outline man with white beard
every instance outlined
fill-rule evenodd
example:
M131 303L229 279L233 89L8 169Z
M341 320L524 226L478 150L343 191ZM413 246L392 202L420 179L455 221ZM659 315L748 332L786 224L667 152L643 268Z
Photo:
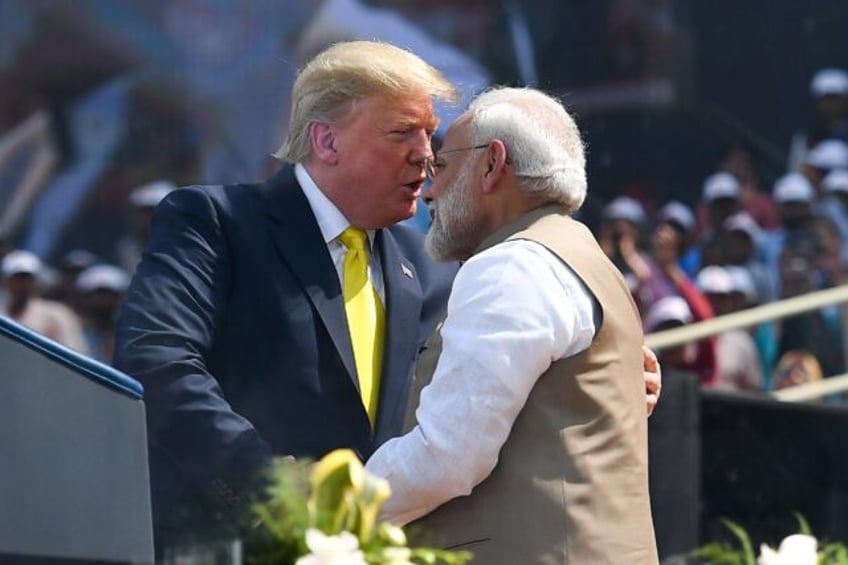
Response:
M588 228L571 218L586 196L584 145L573 119L557 100L533 89L502 88L482 93L447 131L442 148L430 163L433 222L425 244L434 259L464 261L453 285L444 322L428 342L418 366L414 412L404 436L388 441L368 460L367 469L391 482L392 494L381 516L400 525L416 520L415 528L445 547L470 549L477 564L657 563L648 489L645 390L640 368L643 338L640 319L623 278L603 253Z

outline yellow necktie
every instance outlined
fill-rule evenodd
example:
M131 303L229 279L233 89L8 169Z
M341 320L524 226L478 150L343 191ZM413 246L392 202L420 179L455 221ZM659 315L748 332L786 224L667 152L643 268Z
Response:
M383 350L385 318L384 310L380 299L368 276L368 254L366 233L356 228L350 227L341 234L340 239L347 249L343 267L343 294L357 371L361 397L373 428L376 418Z

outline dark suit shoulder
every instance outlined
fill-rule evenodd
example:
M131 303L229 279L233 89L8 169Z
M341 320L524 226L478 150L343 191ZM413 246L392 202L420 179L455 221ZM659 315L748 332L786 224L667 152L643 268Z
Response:
M253 230L265 219L267 208L261 186L256 184L230 184L226 185L195 185L183 187L168 194L158 206L154 216L154 225L162 224L187 223L206 234L205 237L222 237L228 239Z
M261 185L248 183L236 183L238 184L214 185L190 185L171 192L164 201L179 205L186 205L197 204L203 201L212 201L214 206L225 209L245 204L252 201L259 203L263 199Z

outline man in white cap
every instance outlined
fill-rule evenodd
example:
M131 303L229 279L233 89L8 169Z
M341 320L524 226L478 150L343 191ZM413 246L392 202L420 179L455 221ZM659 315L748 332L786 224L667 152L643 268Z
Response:
M72 310L60 303L41 298L38 293L38 276L42 268L41 260L33 253L23 250L16 250L7 254L3 259L0 269L7 294L7 300L1 313L40 334L79 352L87 353L79 320Z
M84 336L91 356L104 363L110 364L113 356L114 346L115 321L117 312L130 281L128 274L118 267L106 264L98 264L85 269L77 279L77 287L79 294L79 308L83 323Z
M716 341L716 387L725 389L759 391L763 389L763 371L758 351L751 335L743 329L732 329L718 334ZM717 317L735 312L738 306L734 300L735 285L732 277L725 268L717 265L712 265L700 270L695 282L710 301Z
M815 191L808 179L801 173L792 172L780 177L773 186L773 198L777 205L781 218L782 228L767 233L762 241L763 256L766 264L775 280L779 282L780 278L779 269L780 257L789 242L804 239L804 234L812 231L812 224L815 217L814 211Z
M842 247L840 261L844 270L848 265L848 170L836 170L827 174L822 180L822 187L824 191L824 196L820 203L817 210L820 215L830 221L838 232Z
M637 200L627 196L618 196L605 206L602 211L602 219L599 229L598 241L603 251L625 276L628 284L635 297L638 295L640 282L650 277L650 267L647 261L647 256L644 252L644 245L642 232L646 221L646 215L642 206Z
M727 235L727 251L725 255L726 264L746 269L753 280L759 301L765 303L776 299L776 280L762 258L762 245L767 232L761 229L750 215L744 211L736 214L727 219L724 224L724 229Z
M708 212L707 225L703 227L706 231L719 229L727 218L740 210L740 203L741 187L737 178L729 172L715 172L707 177L703 184L702 200L707 204Z
M820 199L824 194L822 183L823 178L832 171L848 169L848 143L837 139L828 139L820 142L810 149L805 159L801 172L808 178L816 193L816 200Z
M810 85L810 92L813 104L814 115L814 121L809 127L802 131L797 132L793 137L789 153L790 157L788 165L789 170L795 170L799 169L809 149L825 139L839 139L848 143L848 72L840 68L825 68L816 72L812 78Z
M817 113L820 119L819 130L820 139L829 138L845 138L848 134L848 72L840 68L827 68L819 71L813 76L810 87L811 93L814 99ZM810 141L818 141L816 138Z
M693 316L691 310L686 302L681 296L669 295L655 302L648 311L644 319L644 325L646 333L660 332L693 323ZM693 341L685 344L664 348L659 351L658 358L665 369L680 369L689 371L697 356L696 345Z
M723 171L719 171L708 176L703 183L701 205L706 208L706 222L700 226L696 243L697 263L695 271L703 265L722 263L726 249L725 234L723 227L725 220L741 210L741 186L738 180L733 174ZM698 215L697 220L703 220L703 215Z
M150 224L155 208L164 197L177 188L173 182L166 180L156 180L135 188L130 194L129 201L132 208L133 222L133 232L117 242L117 254L120 265L129 273L133 272L141 257L141 253L149 240Z

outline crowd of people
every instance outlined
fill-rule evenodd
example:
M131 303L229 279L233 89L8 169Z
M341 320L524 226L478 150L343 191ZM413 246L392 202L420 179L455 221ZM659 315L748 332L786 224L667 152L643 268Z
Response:
M787 170L768 187L761 184L754 155L742 146L729 147L712 173L705 178L694 207L677 200L668 201L649 214L641 201L622 195L604 206L598 234L602 247L625 274L641 312L646 333L669 329L843 284L848 267L848 72L830 67L815 73L809 86L816 111L816 123L796 138ZM769 391L846 372L845 310L841 303L748 327L735 328L696 343L683 344L661 351L661 360L666 366L694 371L705 386L748 391ZM796 141L803 138L802 150Z

